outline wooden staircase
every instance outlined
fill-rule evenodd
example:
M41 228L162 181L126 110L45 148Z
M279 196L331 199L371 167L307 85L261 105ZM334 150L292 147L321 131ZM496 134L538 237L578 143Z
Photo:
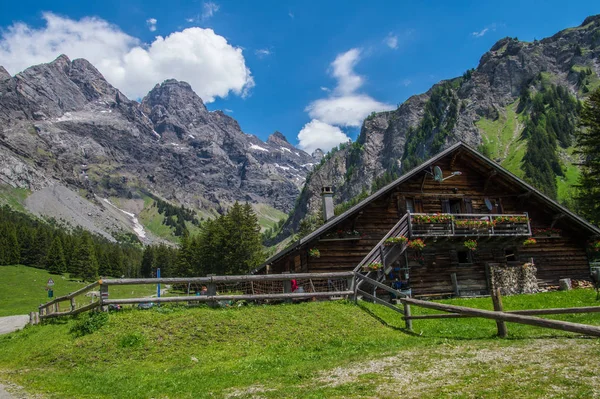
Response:
M371 279L381 282L385 280L385 276L391 271L392 266L406 250L407 246L406 242L400 245L386 246L385 242L388 238L405 236L408 237L409 230L408 219L409 215L405 214L388 232L370 252L363 259L353 271L359 273ZM363 268L374 262L381 263L383 266L382 270L376 271L363 271ZM365 280L361 280L358 284L359 288Z

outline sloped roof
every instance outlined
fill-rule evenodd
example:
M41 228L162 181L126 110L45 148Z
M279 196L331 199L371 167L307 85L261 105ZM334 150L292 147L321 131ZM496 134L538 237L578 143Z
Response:
M307 236L295 242L283 250L266 260L259 268L255 269L252 273L255 273L267 265L279 259L289 253L301 247L314 239L337 224L345 220L362 209L371 202L381 197L392 190L397 186L413 177L448 155L460 149L465 150L470 154L487 164L499 173L512 180L526 191L530 192L538 199L545 203L550 207L570 218L573 221L594 235L600 235L600 229L574 213L530 185L492 160L484 156L471 147L461 141L451 146L408 172L393 182L385 186L346 211L340 215L334 217Z

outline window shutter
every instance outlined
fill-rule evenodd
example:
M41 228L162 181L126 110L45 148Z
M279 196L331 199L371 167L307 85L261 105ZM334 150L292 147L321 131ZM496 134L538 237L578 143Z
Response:
M469 214L473 213L472 200L471 198L464 198L465 212Z
M423 204L422 199L414 199L413 201L414 205L414 209L415 213L423 213Z
M451 213L451 211L450 204L448 199L442 199L441 201L442 209L442 213Z

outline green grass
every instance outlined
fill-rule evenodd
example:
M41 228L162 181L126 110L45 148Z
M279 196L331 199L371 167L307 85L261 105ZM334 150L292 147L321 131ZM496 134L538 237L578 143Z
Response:
M557 198L562 204L573 199L574 186L578 184L581 171L574 163L580 162L573 153L576 147L571 147L566 150L562 150L560 155L563 165L564 177L556 177L557 189Z
M54 296L60 296L65 295L78 289L84 286L85 284L69 280L66 276L52 275L45 270L22 266L0 266L0 316L18 315L27 314L32 311L36 311L39 305L50 300L47 295L46 284L49 278L53 279L55 283L54 290Z
M252 206L258 218L258 221L262 231L263 231L276 225L279 221L287 216L284 212L278 210L266 204L253 204Z
M24 212L26 211L24 206L26 198L28 197L31 192L29 190L21 188L15 188L9 185L0 184L0 205L6 204L19 211Z
M162 223L165 218L162 214L159 214L157 206L152 206L153 200L148 197L144 198L144 209L139 213L138 218L140 222L144 227L146 229L156 236L170 241L176 243L180 242L179 241L178 237L174 236L174 229Z
M485 118L481 118L476 124L480 131L483 139L483 144L489 152L490 158L497 161L508 170L520 177L522 177L521 163L525 153L526 147L526 141L519 139L523 128L522 117L516 113L519 102L517 101L504 108L497 120L492 120Z
M600 361L600 343L598 339L579 339L572 334L508 323L509 339L494 338L495 324L492 320L469 319L414 321L415 335L401 331L403 324L398 314L384 307L367 303L357 305L346 302L310 302L306 303L221 309L164 307L147 311L131 310L110 314L106 325L89 335L77 338L68 332L75 320L60 320L53 323L27 327L24 331L0 337L0 380L10 381L51 398L221 398L225 397L312 398L480 397L484 398L521 397L592 397L600 395L596 377ZM597 305L592 289L504 297L505 309L566 306ZM443 301L462 305L491 309L490 298ZM567 320L600 325L599 314L555 316ZM413 313L421 312L413 306Z
M47 295L46 286L48 279L52 278L56 284L53 288L54 297L64 296L89 284L69 279L68 274L62 275L53 275L42 269L18 265L13 266L0 266L0 317L4 316L28 314L32 311L37 311L39 305L51 300ZM109 288L109 294L111 298L148 297L156 293L156 287L145 285L133 285L131 286L113 286ZM78 297L78 305L86 303L91 299L83 297ZM69 302L64 302L62 305L66 311Z

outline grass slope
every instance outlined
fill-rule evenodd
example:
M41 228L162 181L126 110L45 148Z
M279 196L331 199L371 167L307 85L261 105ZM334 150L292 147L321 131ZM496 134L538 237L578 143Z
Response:
M398 314L378 305L341 302L311 302L298 304L221 309L164 307L146 311L132 310L109 314L108 323L92 334L76 338L68 330L77 321L67 320L27 328L23 331L0 337L0 380L9 380L54 398L216 398L227 397L302 398L490 397L591 397L599 395L597 369L600 365L600 342L596 339L574 339L572 334L509 323L510 340L494 339L495 323L489 320L470 319L414 321L415 335L398 330L403 324ZM507 309L597 304L593 290L576 290L571 292L507 297L504 304ZM490 298L447 301L472 307L491 308ZM600 325L600 317L596 315L568 315L562 319Z
M521 163L525 153L526 147L526 141L519 139L523 129L523 124L520 117L516 112L519 102L517 101L504 108L497 120L492 120L485 118L481 118L476 124L482 134L483 144L489 153L490 158L498 162L511 172L520 177L522 177Z
M287 216L284 212L278 210L266 204L251 204L257 216L261 231L263 231L269 228L273 228L279 221Z
M10 206L14 209L22 212L26 211L24 206L25 200L30 193L30 191L26 189L20 188L15 188L9 185L0 184L0 205L6 204Z
M4 316L28 314L32 311L37 311L39 305L50 300L47 295L46 286L48 279L52 278L56 284L53 288L54 297L62 296L81 288L88 284L69 279L68 274L62 275L54 275L45 270L19 265L0 266L0 317ZM112 297L120 298L147 297L156 294L156 288L152 286L140 285L114 286L110 288L109 293ZM83 303L89 300L80 296L79 300ZM68 302L62 305L68 307Z

